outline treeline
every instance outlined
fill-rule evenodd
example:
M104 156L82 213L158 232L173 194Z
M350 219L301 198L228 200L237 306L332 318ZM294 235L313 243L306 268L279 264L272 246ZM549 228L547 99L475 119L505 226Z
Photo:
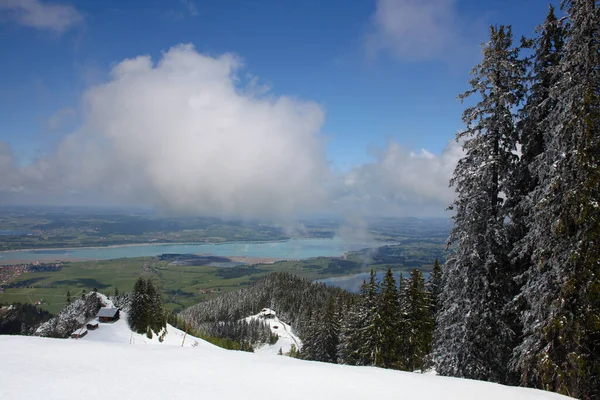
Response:
M471 89L458 98L477 96L478 102L464 110L465 129L456 136L464 148L464 156L458 163L451 181L458 195L452 205L454 226L448 240L453 252L445 264L443 290L434 343L435 363L440 374L546 389L583 399L600 398L600 3L596 0L563 0L561 6L564 16L558 19L552 6L534 39L522 39L520 45L514 45L510 26L491 27L490 41L483 46L483 61L472 70Z
M200 338L225 349L253 352L256 347L267 344L273 344L277 342L279 336L272 332L269 325L263 321L258 319L231 321L220 321L219 323L209 322L196 325L192 327L187 321L180 316L175 314L170 314L168 320L170 324L196 337Z
M431 348L437 301L441 286L442 279L440 267L436 260L429 283L426 283L422 274L418 269L412 271L408 279L401 277L397 283L390 268L381 282L377 282L373 269L369 281L364 282L359 296L345 301L341 298L330 298L325 309L315 310L305 324L303 335L303 344L300 354L301 358L326 362L354 365L373 366L411 371L423 369L431 365L429 356Z
M309 360L355 365L366 365L414 371L431 365L430 354L438 296L441 289L441 268L436 260L429 284L426 283L421 272L415 269L408 278L397 283L390 269L381 282L377 282L375 272L371 272L370 280L362 285L360 294L354 294L297 277L287 273L273 273L251 286L196 305L179 314L179 321L172 322L182 329L194 329L201 335L230 340L240 344L242 348L249 349L258 344L275 342L277 337L271 334L268 326L261 321L247 322L243 318L259 313L262 308L270 308L276 311L280 319L290 324L303 343L300 350L294 356Z
M234 292L226 293L214 299L196 304L178 314L194 328L200 329L208 324L220 324L227 321L234 322L259 313L264 308L270 308L276 311L279 318L293 326L300 336L304 325L301 321L306 321L312 309L324 309L330 297L352 297L356 296L337 288L329 287L324 284L314 283L308 280L286 273L272 273L250 286Z

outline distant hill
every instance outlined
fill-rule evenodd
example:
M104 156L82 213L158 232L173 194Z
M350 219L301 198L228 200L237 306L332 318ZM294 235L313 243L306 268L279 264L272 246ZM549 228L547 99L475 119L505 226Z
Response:
M279 319L292 326L300 337L305 323L313 313L325 308L330 298L352 298L357 296L341 289L328 286L295 276L288 273L272 273L250 286L237 291L224 294L211 300L199 303L185 310L179 315L194 327L207 332L217 337L220 326L226 322L234 322L258 313L264 308L269 308L275 310Z

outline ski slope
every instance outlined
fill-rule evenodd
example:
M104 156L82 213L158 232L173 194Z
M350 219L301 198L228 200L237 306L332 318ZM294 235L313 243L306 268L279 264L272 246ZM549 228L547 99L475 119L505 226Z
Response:
M269 325L271 332L277 334L279 338L275 344L271 345L264 345L255 349L255 354L270 355L278 355L280 348L283 354L289 353L293 344L298 349L300 349L302 344L300 339L293 333L291 326L285 323L278 318L273 310L266 308L259 313L246 318L247 322L254 319L260 319ZM264 318L269 315L272 315L272 318Z
M203 398L263 400L272 396L289 399L350 399L489 400L559 400L567 397L537 390L508 387L489 383L380 369L371 367L353 367L298 360L287 357L263 357L250 353L223 350L200 341L196 347L184 347L169 345L134 345L89 340L61 339L15 336L1 336L0 341L1 366L0 383L0 400L37 399L51 400L83 398L87 400L130 400Z

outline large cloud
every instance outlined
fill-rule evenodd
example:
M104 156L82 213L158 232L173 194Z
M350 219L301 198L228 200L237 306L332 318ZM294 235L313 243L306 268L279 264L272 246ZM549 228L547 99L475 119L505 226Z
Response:
M109 82L91 88L84 94L84 125L80 131L66 138L53 155L31 167L37 174L46 175L45 181L52 181L66 191L95 192L104 197L132 200L161 206L174 211L218 215L246 215L285 214L316 206L324 197L324 182L330 176L319 133L325 115L316 103L258 93L252 82L242 86L236 73L241 67L239 60L230 55L212 57L198 53L191 45L181 45L168 50L155 65L147 55L125 60L112 68Z
M79 129L64 138L56 148L28 166L20 166L6 144L0 144L0 203L127 205L153 206L169 212L235 217L263 217L281 220L314 214L336 214L358 221L365 215L440 215L453 196L447 182L461 153L460 146L450 143L441 155L434 155L424 150L414 153L393 142L383 149L373 162L361 165L348 172L335 174L330 169L319 132L324 118L324 111L315 103L272 94L252 80L242 81L241 62L233 55L210 56L198 53L191 45L181 45L168 50L155 64L148 55L125 60L113 66L108 82L91 87L85 92L78 118L84 122Z

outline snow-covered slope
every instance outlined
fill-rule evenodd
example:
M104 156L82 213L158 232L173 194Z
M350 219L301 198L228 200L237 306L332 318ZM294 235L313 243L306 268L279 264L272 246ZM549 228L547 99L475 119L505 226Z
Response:
M0 336L0 348L2 372L0 376L0 400L37 399L51 400L83 398L87 400L125 400L210 398L223 399L264 399L274 396L288 399L401 399L522 400L567 399L556 394L528 389L514 388L482 382L432 376L366 367L353 367L298 360L287 357L262 357L251 353L228 351L214 347L201 345L190 348L174 346L135 346L119 343L96 342L91 340L53 339L34 337Z
M111 323L99 323L97 330L89 330L86 336L76 340L83 341L108 342L137 345L156 344L154 345L173 346L196 347L196 346L207 347L217 347L207 342L192 336L168 324L167 325L167 332L162 342L159 341L158 335L153 335L151 340L145 335L139 334L131 331L127 323L127 314L121 311L121 316L118 321Z
M292 344L299 350L301 347L301 341L293 332L291 326L280 320L276 315L275 311L268 309L263 309L260 313L246 318L247 322L254 319L259 319L268 324L272 332L278 335L279 337L276 343L272 345L264 345L255 349L255 353L260 354L277 355L280 349L284 355L291 350Z

